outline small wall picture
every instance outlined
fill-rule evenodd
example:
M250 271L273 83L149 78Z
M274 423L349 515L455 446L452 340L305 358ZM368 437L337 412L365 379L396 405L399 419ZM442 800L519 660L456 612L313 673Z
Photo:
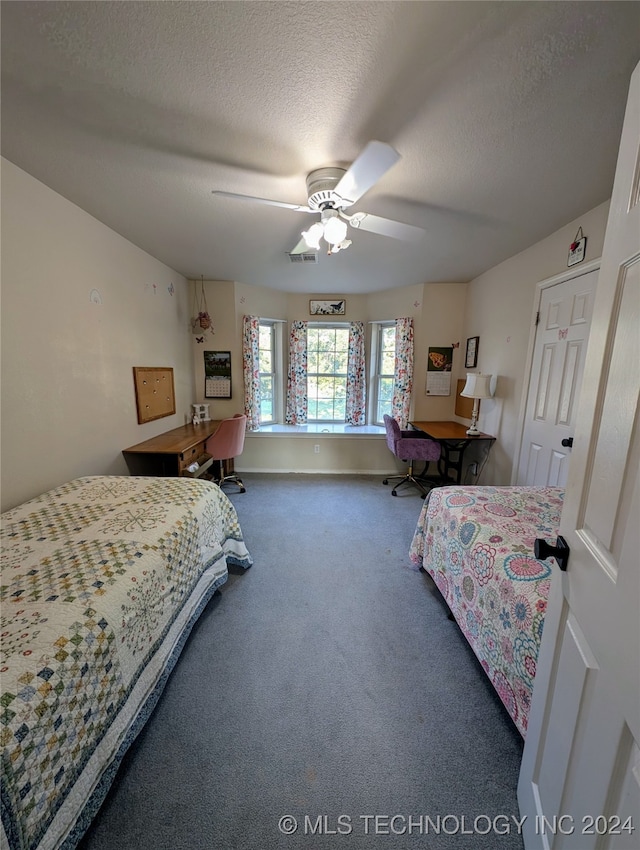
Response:
M479 336L467 338L465 361L465 368L473 368L477 365L479 342Z
M231 398L232 394L231 389L231 353L228 351L204 351L205 375L205 398Z
M310 305L309 309L310 315L345 315L346 309L346 300L340 300L325 301L317 300L310 300Z
M583 261L585 256L587 237L582 237L582 238L572 243L568 255L567 266L570 267Z

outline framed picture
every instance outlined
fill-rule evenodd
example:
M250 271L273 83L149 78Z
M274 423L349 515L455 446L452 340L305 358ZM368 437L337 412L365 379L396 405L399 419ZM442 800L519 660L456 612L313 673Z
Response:
M173 367L133 367L138 424L141 424L174 414L176 410Z
M479 342L479 336L467 338L465 361L465 368L473 368L477 365Z
M232 394L231 387L231 353L228 351L204 351L205 377L205 398L231 398Z
M319 300L310 300L309 305L309 309L310 315L345 315L346 309L346 301L344 300L323 301Z

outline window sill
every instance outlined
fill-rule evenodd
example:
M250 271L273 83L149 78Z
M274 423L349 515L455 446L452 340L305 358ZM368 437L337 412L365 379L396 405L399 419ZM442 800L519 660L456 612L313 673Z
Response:
M257 435L265 435L296 436L300 437L309 436L345 436L368 437L379 437L385 435L385 427L373 425L355 426L339 423L309 423L304 425L287 425L283 424L261 425L259 429L247 432L246 436Z

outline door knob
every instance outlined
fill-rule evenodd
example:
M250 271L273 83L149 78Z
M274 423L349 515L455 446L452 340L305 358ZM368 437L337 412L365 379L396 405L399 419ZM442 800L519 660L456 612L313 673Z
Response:
M545 560L550 557L554 557L561 571L566 571L569 559L570 549L566 541L562 536L558 536L554 547L544 539L536 539L534 545L534 554L537 560Z
M563 447L567 447L571 448L573 444L573 437L569 437L571 438L566 438L562 439L561 444Z

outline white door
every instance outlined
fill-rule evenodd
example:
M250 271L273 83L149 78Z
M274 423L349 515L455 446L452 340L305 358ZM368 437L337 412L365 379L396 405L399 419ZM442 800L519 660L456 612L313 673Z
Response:
M568 570L563 574L555 566L518 789L526 849L585 850L620 850L640 847L640 422L639 405L640 377L640 64L633 73L600 271L560 533L570 546Z
M565 487L572 448L567 444L573 439L576 413L584 366L598 272L593 270L586 272L574 272L575 276L563 275L564 280L553 285L543 285L532 363L531 378L525 416L523 437L520 452L517 481L520 485L556 486Z

